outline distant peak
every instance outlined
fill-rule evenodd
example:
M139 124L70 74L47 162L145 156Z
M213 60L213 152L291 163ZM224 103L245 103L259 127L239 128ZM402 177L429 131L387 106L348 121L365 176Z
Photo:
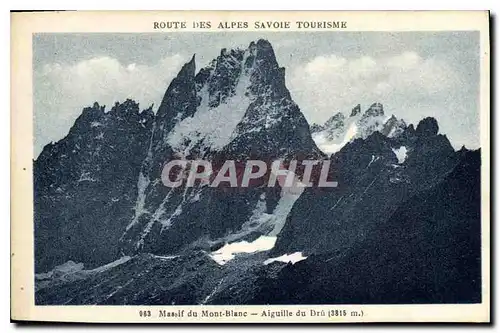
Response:
M196 69L195 56L195 54L193 54L193 55L189 62L185 63L179 72L177 76L178 78L185 77L194 78Z
M105 110L105 105L103 105L101 106L98 102L94 102L92 107L86 107L84 108L82 113L85 117L92 118L99 118L103 116L104 116Z
M272 46L270 42L268 40L264 39L259 39L257 42L257 46L259 47L268 48L272 48Z
M345 115L343 113L339 112L330 117L325 123L325 126L328 126L335 122L340 122L344 120L345 119Z
M407 125L403 119L399 119L393 114L385 123L381 131L383 134L389 137L397 137L401 135L407 129Z
M105 106L100 106L98 102L94 102L93 107L93 109L100 110L100 111L104 111Z
M255 42L256 41L251 41L249 45L249 48L255 48L253 47L264 48L272 48L272 46L270 42L268 40L264 39L259 39Z
M266 62L273 67L278 67L277 61L275 55L273 48L271 44L268 40L260 39L256 42L251 42L248 49L250 54L254 55L256 53L258 59L262 61Z
M174 117L179 111L178 106L182 105L186 106L183 111L186 115L192 115L194 112L196 107L195 102L195 76L196 72L195 55L194 53L189 62L185 63L175 78L170 83L167 89L157 112L157 116L161 119L168 114L168 117Z
M381 103L375 102L365 111L364 116L380 116L384 115L384 111L383 106Z
M110 115L115 116L119 116L126 115L124 116L136 115L140 113L139 105L138 103L131 99L126 99L123 103L115 102L115 105L111 108Z
M350 117L351 117L355 116L361 112L361 106L362 105L358 104L352 109L351 113Z
M431 137L437 135L439 131L439 126L436 119L432 117L426 117L419 122L416 129L416 135L419 137Z

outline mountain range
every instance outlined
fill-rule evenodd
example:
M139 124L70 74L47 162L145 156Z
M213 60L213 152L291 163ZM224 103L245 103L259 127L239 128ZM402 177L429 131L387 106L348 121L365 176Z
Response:
M335 113L323 124L310 126L285 85L285 69L279 66L270 42L261 39L242 49L224 49L208 66L197 71L195 56L183 66L167 88L159 108L141 110L133 100L117 103L109 111L97 103L83 110L66 137L45 147L34 163L35 261L35 304L313 304L368 303L474 303L481 301L481 243L480 150L454 149L434 118L424 118L415 126L393 116L387 117L381 103L375 102L365 110L358 104L347 114ZM161 181L163 164L173 159L206 160L218 166L227 160L330 160L330 172L340 186L333 188L303 188L293 191L287 188L262 186L237 188L203 186L168 188Z

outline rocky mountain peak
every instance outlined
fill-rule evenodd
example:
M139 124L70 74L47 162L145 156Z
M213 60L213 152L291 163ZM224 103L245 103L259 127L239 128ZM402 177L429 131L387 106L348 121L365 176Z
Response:
M104 118L105 116L105 105L100 106L98 102L94 102L92 106L84 107L80 116L77 118L73 127L79 127L79 124L83 124L82 125L90 123L92 121L97 121Z
M85 263L91 267L108 262L116 257L118 250L117 243L123 229L130 218L136 191L137 178L142 162L146 156L154 115L151 108L140 112L138 104L131 99L121 103L116 103L108 113L104 111L105 107L95 103L90 107L85 107L66 137L53 144L47 145L34 163L35 221L35 243L36 271L47 270L70 259ZM60 248L71 248L70 252L61 252ZM72 207L69 215L68 207Z
M179 80L185 80L189 81L190 80L194 77L196 70L196 56L194 53L193 55L189 61L183 65L177 76L178 81Z
M356 138L366 138L377 131L388 137L398 137L406 130L407 126L403 119L398 119L393 115L389 118L385 117L383 105L375 101L364 113L361 113L361 104L357 104L352 110L350 115L347 119L343 113L338 113L327 120L324 125L318 125L314 124L312 128L313 138L318 146L326 153L330 154L338 151L346 144Z
M325 126L328 127L337 123L341 121L345 120L345 116L343 113L339 112L337 113L331 117L325 122Z
M175 100L171 106L168 118L157 117L157 126L153 140L154 144L162 147L167 143L176 151L185 156L204 155L220 150L227 146L229 151L247 154L248 140L254 141L252 151L259 147L273 150L269 154L278 154L277 146L264 143L271 137L270 131L279 130L292 136L301 137L292 145L306 145L310 150L317 151L310 137L308 125L298 107L293 101L285 84L285 71L277 63L273 48L268 41L262 39L250 43L246 49L221 49L219 56L194 76L192 69L187 76L179 75L171 84L166 94L166 101ZM176 83L182 81L182 87L172 88ZM292 151L295 149L282 147L281 151ZM172 93L183 94L175 99ZM290 138L287 142L295 142ZM182 71L186 71L186 64Z
M341 131L344 131L345 127L345 122L344 124L345 116L343 113L339 112L327 120L323 126L323 130L327 133L327 137L330 139L333 139L337 137Z
M361 106L362 105L358 104L352 109L350 116L351 117L353 117L357 115L361 112Z
M253 66L257 67L260 70L254 71L251 81L257 84L252 85L251 89L254 94L258 94L262 92L259 88L262 84L272 86L272 92L281 98L283 94L289 95L286 89L284 80L285 76L285 69L279 67L272 45L266 40L260 39L255 44L250 44L249 49L250 56L247 59L247 63L251 63L253 60Z
M301 302L310 304L323 296L325 305L346 300L357 305L371 285L376 292L369 295L385 297L388 291L395 298L383 298L392 304L403 296L412 301L408 290L416 290L418 295L427 295L428 286L437 286L435 270L448 258L443 276L455 274L458 263L468 256L480 268L467 243L471 235L480 236L480 216L470 219L473 209L465 205L481 203L475 196L455 189L479 189L480 153L474 158L463 148L457 155L445 135L438 135L439 128L435 118L425 118L415 128L394 116L386 117L382 103L375 102L363 113L359 103L348 113L333 114L324 124L310 126L315 132L312 139L308 123L286 87L284 69L278 66L272 45L262 38L243 49L222 49L216 59L196 73L195 55L182 67L169 86L155 117L152 106L141 112L138 104L132 100L115 104L109 112L97 103L85 108L64 140L46 146L34 164L35 214L35 272L47 272L56 265L60 268L36 277L38 286L47 284L49 276L75 267L78 273L57 279L60 289L39 289L35 301L41 304L211 304L259 304ZM290 190L282 186L213 187L200 183L171 187L162 182L165 163L175 159L202 159L220 171L218 163L236 159L237 168L250 158L264 161L318 159L326 158L318 147L331 156L333 175L339 186L326 190L315 187ZM393 252L403 256L403 269L394 277ZM442 280L448 295L455 295L457 287L452 280ZM275 260L289 255L301 257L296 266ZM394 289L395 282L408 281L408 266L415 284ZM475 278L467 266L457 281ZM472 222L477 223L477 231L467 233ZM99 269L82 272L83 264L87 269L107 264ZM459 244L463 251L458 253L452 244ZM430 256L434 261L422 266ZM234 250L244 244L244 251ZM373 268L381 267L374 276Z
M311 134L319 132L325 129L324 128L323 126L316 123L312 123L310 126L310 130Z
M271 214L280 197L280 189L274 189L267 194L267 189L244 189L244 194L228 193L216 188L197 187L188 189L168 189L162 183L160 177L162 167L170 158L203 159L216 164L221 161L257 159L267 161L278 159L324 158L312 139L307 121L286 88L284 69L279 67L271 44L263 39L252 43L245 49L222 49L217 57L195 75L187 63L169 86L156 120L151 147L139 176L138 191L135 213L122 237L122 249L125 253L139 251L149 251L160 254L170 253L190 244L208 244L207 239L213 241L227 237L234 240L249 236L248 226L243 224L251 217L256 206L260 201ZM255 236L270 231L269 226L260 226L264 229L250 233ZM217 202L216 197L227 198ZM198 214L203 214L203 218L197 218ZM185 195L177 195L185 190Z
M127 98L123 103L115 102L115 105L110 109L109 114L110 118L116 120L121 120L133 122L138 122L140 117L140 111L139 104L132 100Z
M381 103L375 102L377 103L373 103L365 112L363 116L364 117L384 116L384 111L383 106Z
M427 118L422 119L417 126L416 131L416 135L421 138L434 136L438 134L439 128L438 124L435 118L431 117L427 117Z
M382 130L381 128L381 133L387 136L388 137L397 137L401 135L405 130L407 126L404 120L396 118L393 114L384 124Z

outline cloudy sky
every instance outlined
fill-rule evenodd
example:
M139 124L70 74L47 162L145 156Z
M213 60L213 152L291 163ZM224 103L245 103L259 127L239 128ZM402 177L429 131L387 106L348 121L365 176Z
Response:
M167 87L182 65L195 53L198 70L219 54L221 48L246 47L253 39L266 38L273 44L279 65L286 67L286 82L294 100L298 103L309 122L323 122L338 111L347 113L359 102L365 110L373 101L382 103L387 114L393 114L411 123L416 123L425 116L433 116L438 119L441 133L448 135L456 149L465 144L468 148L479 148L479 32L409 32L397 33L375 32L290 32L268 33L231 32L227 33L117 34L39 34L33 36L35 157L45 145L64 137L84 106L92 105L94 101L110 106L127 98L133 98L146 108L153 103L158 106Z

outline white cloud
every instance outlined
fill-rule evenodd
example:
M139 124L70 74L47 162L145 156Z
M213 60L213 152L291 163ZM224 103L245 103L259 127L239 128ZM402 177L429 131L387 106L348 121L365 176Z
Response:
M47 64L33 74L36 86L35 95L35 157L40 152L43 146L51 141L57 141L66 135L69 129L84 107L92 105L95 101L106 105L108 110L117 101L122 101L128 98L132 98L141 104L141 108L146 108L153 103L158 106L169 83L179 70L185 59L179 55L174 55L163 59L154 65L144 65L135 63L123 64L113 57L97 57L74 64Z
M432 59L424 59L414 52L406 52L402 54L385 58L374 58L366 56L358 58L348 59L332 55L316 57L308 63L292 72L289 82L289 86L299 104L310 121L324 121L337 111L349 111L352 107L361 102L370 103L377 101L383 102L409 98L414 99L428 98L449 90L457 84L457 76L445 63Z
M457 118L470 116L471 112L464 103L460 91L465 79L444 61L437 58L425 58L414 52L404 52L400 54L383 57L364 56L355 58L345 58L334 54L318 56L301 66L295 68L287 79L287 84L295 100L309 121L322 123L338 111L348 113L358 102L365 109L374 102L384 103L386 113L393 114L415 124L425 116L435 116L440 124L441 132L453 137L452 143L457 147L465 143L474 147L477 140L470 136L464 138L462 125L457 124Z

